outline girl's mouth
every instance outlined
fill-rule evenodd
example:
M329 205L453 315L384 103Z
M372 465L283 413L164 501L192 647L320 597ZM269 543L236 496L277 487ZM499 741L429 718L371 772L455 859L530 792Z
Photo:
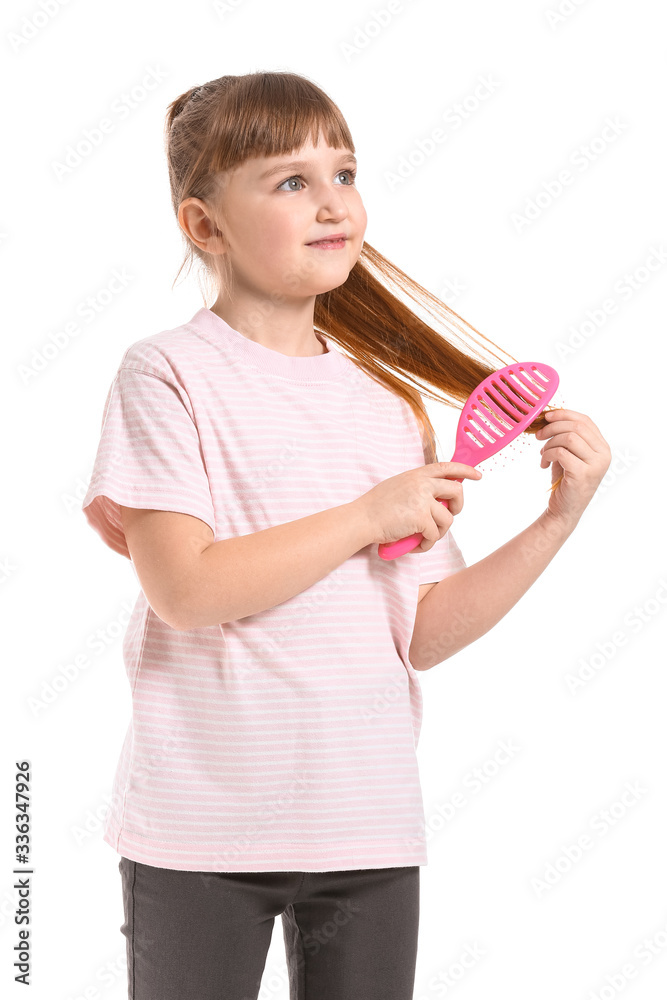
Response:
M344 247L346 242L346 238L342 238L334 240L323 240L310 243L305 245L317 248L324 249L338 249Z

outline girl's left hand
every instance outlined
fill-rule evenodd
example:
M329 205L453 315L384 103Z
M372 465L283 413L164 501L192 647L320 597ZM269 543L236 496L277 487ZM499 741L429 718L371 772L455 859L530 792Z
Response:
M569 526L575 525L595 493L611 462L611 450L597 427L587 415L568 409L558 409L545 412L546 425L534 435L539 440L548 439L542 448L541 469L552 463L552 485L561 477L557 486L551 491L547 512Z

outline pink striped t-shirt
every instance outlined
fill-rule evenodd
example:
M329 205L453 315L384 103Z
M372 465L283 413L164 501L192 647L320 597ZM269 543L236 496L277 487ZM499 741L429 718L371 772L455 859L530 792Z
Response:
M427 552L382 561L376 544L369 544L311 587L273 608L234 621L187 630L172 629L155 614L140 590L123 641L123 656L132 694L132 713L116 771L102 838L126 858L158 867L192 871L325 871L427 864L424 812L416 752L422 716L420 683L408 655L421 583L436 582L466 565L450 531ZM105 402L100 441L83 509L89 523L111 549L130 559L117 505L184 512L207 522L217 540L255 532L352 501L381 481L425 463L418 423L408 404L368 376L324 335L319 335L326 354L290 357L250 340L205 307L186 324L139 339L125 351Z

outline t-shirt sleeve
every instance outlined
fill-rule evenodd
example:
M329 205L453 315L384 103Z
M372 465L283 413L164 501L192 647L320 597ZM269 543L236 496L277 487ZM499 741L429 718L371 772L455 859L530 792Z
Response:
M450 529L445 536L436 542L428 551L415 554L414 558L419 560L419 585L430 583L435 583L462 569L467 565Z
M118 506L181 512L198 517L215 531L215 516L210 487L198 431L187 392L180 386L156 375L130 368L120 368L110 388L105 402L100 439L89 486L81 508L88 522L110 548L130 559Z

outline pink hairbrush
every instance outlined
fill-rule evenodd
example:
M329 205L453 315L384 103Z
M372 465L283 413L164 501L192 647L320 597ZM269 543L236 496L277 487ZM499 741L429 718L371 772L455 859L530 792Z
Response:
M481 382L469 396L462 410L457 427L455 451L450 461L464 463L473 467L492 456L514 440L534 421L556 392L559 382L558 373L551 367L541 363L526 362L511 364L496 371ZM417 533L395 542L379 544L378 555L388 561L412 550L422 542L423 534ZM446 498L438 501L448 508Z

